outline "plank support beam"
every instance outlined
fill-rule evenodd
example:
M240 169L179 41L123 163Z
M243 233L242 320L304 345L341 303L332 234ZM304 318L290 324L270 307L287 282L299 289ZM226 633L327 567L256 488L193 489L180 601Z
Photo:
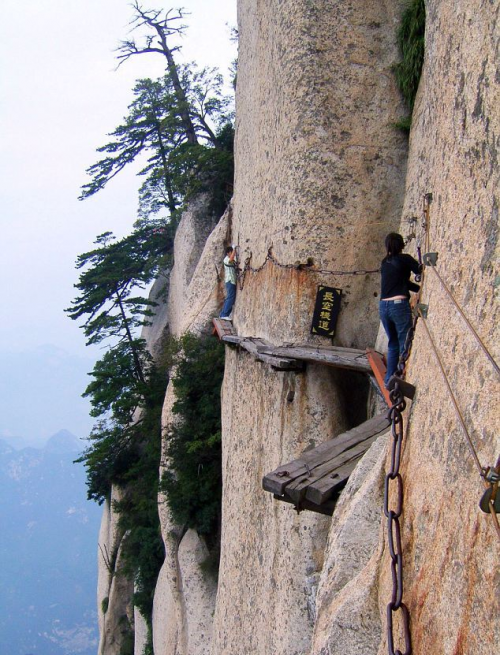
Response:
M300 458L288 463L265 475L262 482L264 490L274 494L274 498L294 504L298 509L306 509L327 514L332 512L338 496L358 462L379 436L389 428L390 422L385 412L372 418L358 426L314 448L304 451Z

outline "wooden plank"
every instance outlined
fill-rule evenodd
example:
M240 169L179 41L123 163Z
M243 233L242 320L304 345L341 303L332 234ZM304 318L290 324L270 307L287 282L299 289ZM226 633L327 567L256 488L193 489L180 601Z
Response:
M237 335L228 334L221 337L221 341L232 344L237 345L241 344L244 339L244 338Z
M374 442L378 439L379 435L375 435L347 452L351 459L347 459L342 465L335 468L334 472L320 478L312 482L306 489L304 497L312 502L320 505L328 500L335 493L346 484L355 467Z
M394 388L395 380L399 383L401 391L406 398L413 399L416 391L415 387L409 383L401 379L394 375L389 380L388 385L389 389L387 389L384 382L386 371L386 365L384 356L377 352L371 349L366 349L367 357L378 385L389 407L393 406L393 402L390 397L390 391Z
M367 358L381 392L388 406L391 407L392 405L389 392L385 387L385 383L384 380L387 369L386 365L384 361L383 355L372 349L367 349L366 352Z
M306 497L320 505L322 501L306 493L309 488L318 489L327 496L331 496L338 484L344 484L354 469L356 464L369 448L376 439L378 435L366 439L345 450L336 457L326 461L313 469L310 476L301 477L288 484L286 488L286 494L297 502Z
M266 346L258 349L261 353L274 356L292 358L309 362L319 363L340 368L365 372L371 372L371 368L365 352L361 350L351 349L345 349L336 347L326 348L318 348L311 346Z
M266 342L260 339L252 338L245 338L239 345L246 350L258 360L280 370L300 370L303 366L303 364L292 358L271 356L263 354L259 351L259 348L267 346Z
M265 476L263 482L264 489L273 493L283 494L288 484L299 477L306 475L310 476L315 467L333 458L357 443L363 441L373 434L379 434L387 428L389 423L385 415L375 417L355 428L334 438L308 451L303 452L300 458L279 467L274 471Z
M278 370L302 370L304 365L302 361L287 357L277 357L260 353L260 348L265 348L271 345L259 338L241 337L234 334L226 335L221 338L222 342L240 346L254 356L257 360L267 364Z
M319 345L303 344L305 347L312 348L319 351L338 351L342 353L349 352L355 355L365 354L365 350L357 348L353 348L341 346L325 345ZM295 347L297 344L284 344L283 347Z
M213 318L213 323L215 332L216 332L218 337L222 340L224 336L234 335L235 331L234 327L230 321L223 320L219 318Z
M311 478L315 468L324 462L332 459L350 447L356 444L360 439L358 434L352 434L348 432L340 435L334 439L330 440L311 450L303 453L300 458L280 467L279 468L263 477L263 488L267 491L280 495L284 493L290 484L295 480L304 478Z
M287 464L282 465L273 471L265 475L262 483L265 490L278 495L283 495L288 485L295 480L302 477L311 477L315 468L334 458L355 445L383 432L388 428L389 422L385 413L374 417L354 428L310 450L304 451L299 458Z

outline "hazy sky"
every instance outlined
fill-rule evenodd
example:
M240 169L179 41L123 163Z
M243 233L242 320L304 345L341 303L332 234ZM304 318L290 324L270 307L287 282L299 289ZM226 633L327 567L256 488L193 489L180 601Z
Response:
M74 296L74 262L77 255L89 248L97 235L108 229L119 235L127 232L135 219L138 183L132 172L125 171L98 195L83 202L77 200L80 186L87 181L85 169L97 160L96 148L106 142L106 136L122 119L132 98L131 89L136 78L160 76L164 69L163 57L151 55L136 57L116 70L115 47L129 33L132 10L128 1L121 0L3 0L0 30L0 143L1 250L0 267L2 318L0 325L0 350L21 350L49 342L76 353L81 353L84 341L80 329L62 313ZM185 0L172 5L154 0L143 3L145 8L184 7L191 13L188 30L179 59L195 60L201 65L217 65L225 73L235 53L227 24L236 25L236 0Z
M81 185L87 181L85 170L98 159L96 148L106 142L106 135L120 123L132 98L131 90L137 78L161 76L165 62L159 55L137 56L116 70L116 47L128 34L133 13L128 0L3 0L0 27L0 222L1 233L0 282L1 294L0 355L36 349L45 344L52 344L79 358L97 355L84 350L83 332L62 312L76 295L73 286L77 279L74 263L77 255L89 249L97 235L109 229L120 237L129 231L136 217L138 181L133 171L124 171L99 194L82 202L77 200ZM236 45L230 41L230 26L236 26L236 0L183 0L174 4L145 0L143 8L183 7L191 13L179 61L197 61L199 65L218 66L225 75L236 54ZM26 389L16 387L11 393L24 395L29 407L29 394ZM4 428L11 432L17 428L0 420L0 436ZM68 424L57 427L72 429Z

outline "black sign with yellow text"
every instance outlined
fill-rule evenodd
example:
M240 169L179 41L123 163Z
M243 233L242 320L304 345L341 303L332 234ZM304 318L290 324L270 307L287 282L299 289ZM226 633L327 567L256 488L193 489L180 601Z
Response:
M341 289L319 286L317 294L311 329L311 333L318 335L325 336L330 338L334 336L338 317L340 310L342 290Z

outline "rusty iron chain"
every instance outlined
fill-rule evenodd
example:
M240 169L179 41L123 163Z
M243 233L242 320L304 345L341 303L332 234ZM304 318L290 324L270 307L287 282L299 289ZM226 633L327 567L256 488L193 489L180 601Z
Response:
M403 481L400 473L401 453L404 434L404 426L403 413L406 407L406 402L397 379L390 393L390 397L392 404L388 412L388 417L391 423L392 447L390 468L385 478L384 493L384 513L387 519L387 532L389 553L391 559L392 593L391 599L387 607L387 641L389 655L411 655L412 651L411 642L409 610L403 601L403 551L402 547L400 518L403 510ZM402 379L404 375L406 363L409 357L419 315L415 315L405 341L404 348L399 360L395 374L397 378ZM393 614L401 610L405 649L404 653L400 650L394 650L394 635ZM391 510L390 505L391 488L395 483L396 499L395 507Z
M403 413L406 408L406 402L399 381L404 379L407 362L409 358L419 317L419 313L415 310L411 326L406 336L405 343L395 372L396 380L390 392L390 399L392 404L388 412L388 418L391 424L392 445L390 469L385 478L384 493L384 513L387 519L387 529L388 547L391 560L392 590L391 599L387 606L387 642L389 655L411 655L412 651L409 609L403 601L403 555L400 518L403 510L403 480L400 472L401 454L404 435L404 426ZM403 635L405 643L405 651L395 650L394 643L394 627L393 616L397 611L401 612ZM429 226L429 208L432 195L427 193L424 197L423 214L423 219L424 240L428 242ZM390 509L391 482L396 484L397 500L395 509ZM417 254L419 263L422 267L421 237L417 238ZM418 281L423 283L424 274L422 269ZM419 301L421 290L416 295L416 304Z
M266 257L261 265L257 267L251 267L250 262L252 257L251 253L245 260L244 265L242 270L238 272L238 278L240 282L240 290L243 290L246 273L250 272L255 274L261 272L269 262L279 268L301 270L313 273L328 274L338 276L358 276L374 274L380 272L380 268L374 269L361 269L350 271L333 270L329 269L315 268L309 260L305 263L283 263L276 259L272 252L272 245L268 250Z

